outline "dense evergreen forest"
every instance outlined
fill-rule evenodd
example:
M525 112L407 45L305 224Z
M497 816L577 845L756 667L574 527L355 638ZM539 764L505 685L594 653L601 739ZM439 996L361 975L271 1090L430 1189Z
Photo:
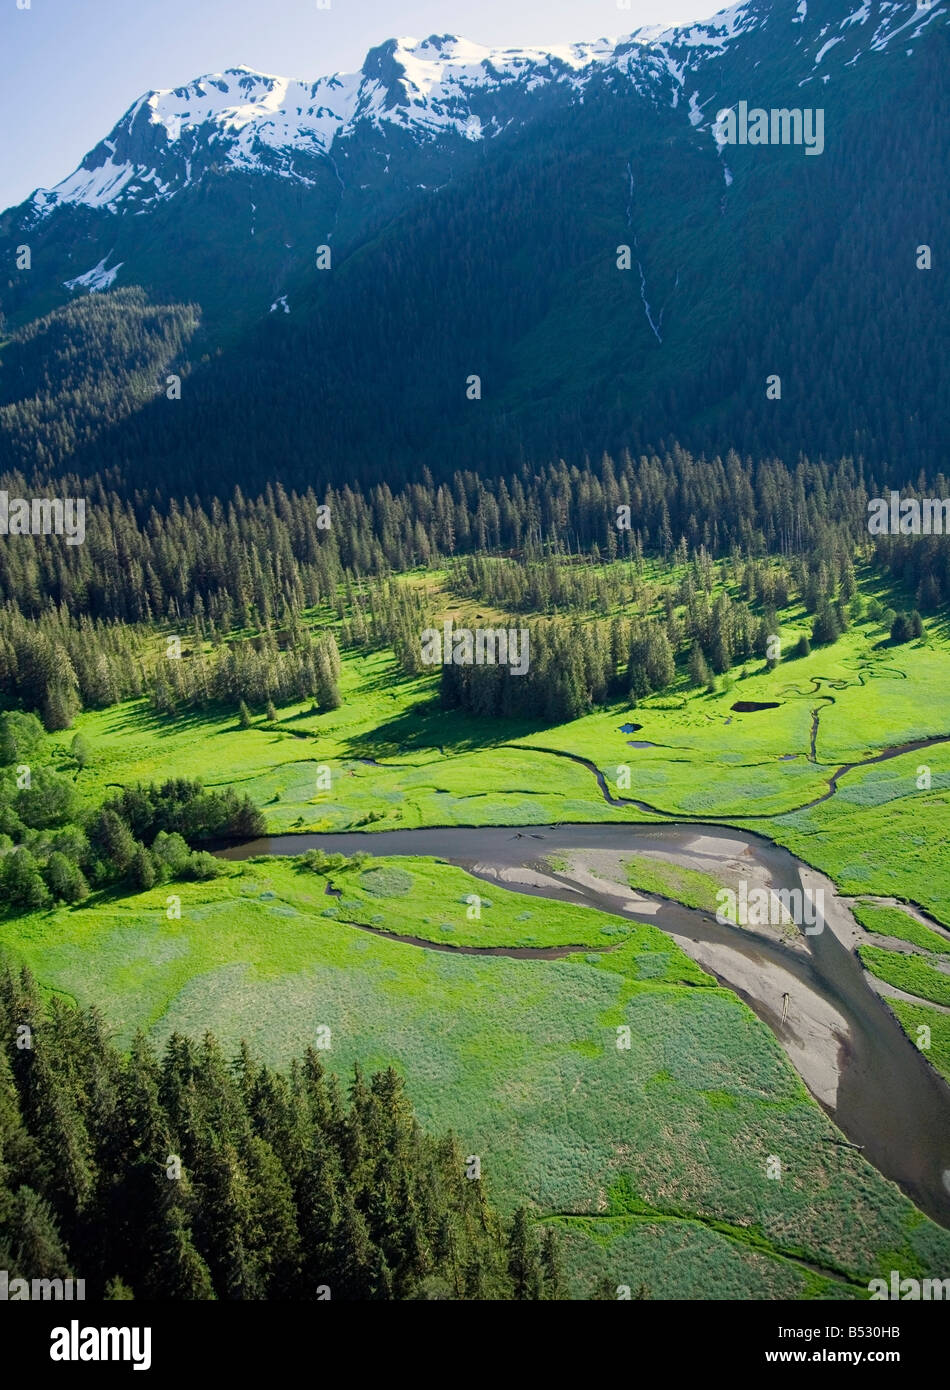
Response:
M408 485L426 465L441 482L458 466L492 477L561 457L581 467L586 455L663 452L675 441L709 457L735 446L759 458L864 456L887 482L902 482L939 458L947 433L948 376L939 315L948 295L948 261L938 250L949 217L947 30L935 23L914 43L913 76L893 52L842 70L821 91L830 137L820 159L802 159L801 149L729 149L730 183L708 132L614 73L592 80L579 104L541 98L530 120L463 152L446 149L427 166L411 142L392 147L393 176L372 176L353 147L334 157L364 171L321 211L300 194L285 196L269 249L248 233L251 206L280 201L264 179L217 173L181 200L142 216L68 219L48 257L41 246L57 220L8 232L8 245L37 241L33 270L9 273L3 295L17 329L0 358L0 445L12 468L122 476L128 487L166 486L177 496L259 492L275 475L299 489L336 483ZM86 296L21 329L24 313L43 315L64 296L64 252L85 243L92 264L120 241L121 280L147 287L149 305L124 289ZM763 26L740 69L723 62L715 100L736 101L754 80L787 106L790 57ZM312 252L333 220L333 270L317 271ZM91 370L79 396L70 393L85 343ZM393 201L398 169L417 194ZM629 270L618 270L618 246L637 247ZM286 292L292 312L268 314L269 303ZM170 372L182 377L180 400L165 395ZM238 329L220 299L242 300ZM470 374L481 379L481 399L465 396ZM933 250L929 269L917 268L921 243ZM766 395L772 374L782 379L781 399ZM231 227L207 207L225 205Z
M152 306L141 289L133 288L78 300L27 325L16 333L4 349L0 386L0 434L8 461L29 461L28 467L54 473L73 452L94 446L99 437L165 388L165 374L198 326L198 308L193 305ZM34 395L22 397L22 382L36 382Z
M504 1222L488 1203L482 1180L467 1176L467 1158L452 1134L432 1138L420 1128L400 1076L391 1068L367 1079L357 1066L346 1095L312 1048L284 1074L259 1063L244 1045L231 1065L210 1033L198 1043L176 1033L159 1057L140 1034L127 1055L115 1048L96 1009L79 1010L54 998L46 1009L31 975L4 968L0 978L0 1262L12 1280L83 1278L89 1299L534 1299L563 1296L558 1243L549 1228L539 1237L523 1208Z
M738 661L763 657L776 611L796 597L815 618L812 641L830 641L846 627L858 557L905 587L907 622L938 611L950 598L950 538L868 536L867 503L879 484L848 459L831 465L803 460L793 472L776 461L704 460L677 449L665 457L605 459L596 467L555 466L492 481L464 472L439 485L429 476L401 491L333 489L320 498L270 486L254 500L236 490L229 502L168 501L156 493L124 497L99 480L90 491L85 545L10 536L0 550L0 686L7 701L40 714L48 730L68 728L77 712L146 694L161 713L216 704L259 711L295 700L312 700L316 712L338 706L339 650L391 646L404 672L422 671L420 635L432 622L424 593L393 576L412 567L445 568L450 590L511 615L544 614L548 622L531 622L533 671L501 697L507 678L497 671L446 670L443 700L494 713L568 719L607 699L665 688L677 663L700 684ZM651 560L675 577L660 619L644 612L644 566ZM945 476L917 479L918 496L950 494ZM169 660L155 661L155 623L164 624ZM12 495L29 495L29 481L16 474L2 480ZM572 640L578 616L587 619L578 642ZM897 615L882 608L879 615L890 629ZM78 480L63 479L60 488L67 496ZM734 593L713 592L716 577Z
M34 715L12 710L0 715L0 897L6 907L25 912L85 899L92 888L140 891L173 879L207 879L220 873L222 866L201 844L226 838L247 839L264 833L265 817L248 799L231 788L205 790L197 780L171 779L159 786L124 787L94 810L84 805L74 779L90 757L90 747L81 734L76 734L63 772L52 765L43 727Z
M850 459L831 464L803 460L791 471L779 462L696 457L678 448L663 456L622 457L579 468L560 463L494 480L467 471L437 485L428 473L395 493L384 483L365 492L346 486L296 494L277 483L250 500L237 487L228 501L169 498L159 491L119 492L105 477L86 485L68 475L41 489L42 495L86 497L86 541L77 547L10 537L0 549L0 601L10 600L28 617L57 606L76 618L136 621L209 619L221 630L278 619L322 601L343 602L338 590L347 577L382 575L476 551L507 551L519 556L533 545L606 560L648 554L669 558L683 541L691 551L704 547L715 558L739 548L751 555L823 554L867 542L867 500L884 492L880 480ZM911 572L915 554L917 582L932 574L943 602L950 594L950 552L941 537L908 544L880 537L877 554ZM12 496L32 496L39 479L6 473L0 484ZM922 496L950 496L948 478L939 473L906 490Z

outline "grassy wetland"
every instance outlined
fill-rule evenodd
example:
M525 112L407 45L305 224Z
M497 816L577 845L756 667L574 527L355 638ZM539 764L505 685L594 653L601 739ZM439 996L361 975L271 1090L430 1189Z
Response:
M570 900L571 854L546 857L543 827L600 826L722 825L763 835L827 878L852 920L861 968L893 991L882 999L928 1067L948 1074L950 872L943 847L950 822L950 645L939 622L925 624L920 638L895 646L881 617L881 581L869 570L859 574L847 628L834 642L797 654L813 620L799 602L776 613L781 660L746 659L700 685L680 664L663 690L619 698L563 723L484 717L440 702L439 669L408 672L387 646L343 648L335 707L304 699L263 708L160 708L145 696L77 713L69 729L43 736L30 756L35 768L69 784L69 818L77 822L123 788L181 778L250 798L265 836L362 834L359 853L218 861L214 873L194 881L167 873L151 886L103 885L74 902L9 913L0 924L0 947L32 969L46 995L99 1006L125 1047L140 1029L159 1047L176 1034L213 1033L227 1051L245 1040L268 1062L284 1066L325 1028L332 1069L396 1067L427 1127L457 1132L503 1211L526 1203L537 1225L559 1231L571 1296L589 1296L603 1276L673 1297L856 1297L897 1258L910 1273L947 1259L950 1236L852 1147L816 1101L768 1022L689 954L687 936L663 931L656 905L671 902L708 919L725 871L649 850L623 855L617 912ZM381 850L389 831L512 826L540 878L484 883L484 865ZM432 625L503 622L503 614L453 590L450 570L401 577ZM648 620L682 576L654 564L638 582L639 606ZM169 634L142 638L142 663L160 669ZM334 631L334 615L318 607L303 617L315 632ZM192 634L178 661L212 649ZM560 878L561 896L541 896L545 872Z

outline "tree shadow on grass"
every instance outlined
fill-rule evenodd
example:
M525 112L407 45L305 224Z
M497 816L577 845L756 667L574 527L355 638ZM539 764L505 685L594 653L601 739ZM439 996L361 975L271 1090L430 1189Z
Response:
M933 614L923 614L924 619L925 631L942 642L950 642L950 610Z
M164 921L164 904L156 909L153 905L138 904L137 900L156 890L165 890L167 894L180 894L183 887L192 888L239 876L230 872L230 866L210 878L200 879L177 876L155 884L151 889L137 888L124 881L104 885L91 889L89 894L79 902L68 904L59 902L43 910L47 913L57 913L65 911L71 914L91 909L128 907L132 910L155 912L157 925L162 925ZM195 841L195 850L209 850L216 842L212 840ZM220 860L219 863L228 865L228 861Z
M198 729L211 724L233 719L233 728L217 729L217 733L237 731L238 727L238 715L234 710L223 704L210 705L204 708L187 708L173 714L156 710L145 701L137 708L131 709L125 704L110 707L108 713L113 715L104 729L99 731L99 738L114 733L140 732L151 736ZM90 735L94 741L98 735Z
M371 678L364 672L360 675L359 694L375 693L379 692L398 699L406 687L420 687L420 695L425 696L424 686L430 687L429 693L437 697L439 688L439 675L431 670L410 674L402 670L393 656L386 669Z
M479 719L454 710L442 710L436 701L425 701L372 729L356 734L347 741L346 748L350 757L375 759L394 758L413 753L436 752L451 756L498 748L551 727L537 720L513 720Z
M239 733L269 735L275 740L305 737L305 732L280 727L297 720L316 718L309 707L271 723L252 715L252 723L247 729L241 729L238 713L228 705L216 704L200 708L188 708L175 713L160 712L147 705L131 710L126 706L116 706L114 716L99 732L98 737L106 738L113 734L138 734L158 738L186 733L203 731L208 738ZM94 743L98 735L91 735Z

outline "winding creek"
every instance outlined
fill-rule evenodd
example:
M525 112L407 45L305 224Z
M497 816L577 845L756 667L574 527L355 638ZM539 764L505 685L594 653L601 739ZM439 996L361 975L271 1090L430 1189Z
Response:
M747 820L773 820L779 815L792 814L796 811L807 811L825 802L837 794L840 779L853 771L885 762L901 756L950 742L950 733L924 738L890 748L868 758L837 766L828 778L826 791L806 802L789 810L760 812L737 811L732 814L735 819ZM583 767L595 777L604 800L613 807L632 807L646 813L668 816L678 816L680 814L637 799L614 796L603 773L593 761L579 754L534 744L511 743L505 746L527 752L540 753L569 760ZM816 762L815 748L818 729L818 710L813 715L809 761ZM698 824L703 823L700 816L693 822L689 816L679 816L682 820ZM780 761L796 756L787 754L780 757ZM633 746L658 746L640 742Z
M585 903L593 908L654 923L750 1005L780 1041L813 1093L851 1143L860 1146L868 1160L897 1184L932 1218L950 1228L950 1089L905 1034L880 998L867 985L860 962L830 927L787 943L751 929L718 924L711 914L656 897L633 904L618 898L616 884L602 883L592 874L571 877L545 868L539 861L550 855L647 852L695 860L699 854L711 874L725 862L780 889L796 889L816 876L788 851L752 832L692 822L681 824L571 824L512 827L438 827L401 830L282 835L255 840L220 851L225 858L240 859L262 854L294 855L316 846L328 853L427 856L448 861L478 876L529 894ZM471 951L547 959L571 953L564 949L495 948ZM414 949L436 949L431 942L399 937ZM810 1070L817 1056L824 1068ZM791 1006L783 1020L785 994ZM832 1075L833 1084L815 1080Z

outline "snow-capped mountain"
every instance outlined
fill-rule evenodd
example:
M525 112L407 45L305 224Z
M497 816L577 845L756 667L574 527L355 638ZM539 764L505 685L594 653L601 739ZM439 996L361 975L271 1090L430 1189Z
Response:
M140 98L68 179L0 215L0 321L0 456L5 407L20 421L19 466L31 466L29 429L56 379L90 440L82 469L114 468L188 486L194 446L201 438L203 478L262 477L290 468L385 477L387 462L483 468L678 440L698 450L861 455L872 462L900 457L931 466L948 437L933 404L950 399L950 360L938 328L950 287L944 246L950 233L950 0L748 0L704 22L549 50L493 50L450 35L388 41L370 50L359 72L307 80L269 76L240 67ZM142 409L99 445L101 420L118 418L108 391L78 398L71 373L90 323L120 361L109 368L134 397L149 343L187 380L177 407ZM730 141L720 114L746 107L822 115L822 149ZM477 410L458 386L475 372L483 381ZM764 381L781 377L782 398L766 398ZM44 462L57 457L54 426Z
M657 102L682 107L693 125L705 130L712 118L706 108L719 87L723 58L766 33L770 46L786 48L803 73L795 85L830 81L838 71L894 44L912 45L930 25L948 20L947 4L919 8L915 0L867 0L846 14L828 18L828 5L815 0L773 5L747 0L702 23L664 29L653 25L620 39L604 39L550 50L489 48L452 35L391 39L370 50L360 71L305 80L268 75L243 66L198 78L183 88L151 92L140 98L70 176L50 190L37 190L30 203L34 216L44 217L63 205L142 212L188 188L211 167L268 173L307 184L313 183L313 159L331 160L334 150L362 129L406 132L421 143L450 139L476 142L496 137L513 123L527 122L553 88L562 102L580 101L593 79L616 75Z

